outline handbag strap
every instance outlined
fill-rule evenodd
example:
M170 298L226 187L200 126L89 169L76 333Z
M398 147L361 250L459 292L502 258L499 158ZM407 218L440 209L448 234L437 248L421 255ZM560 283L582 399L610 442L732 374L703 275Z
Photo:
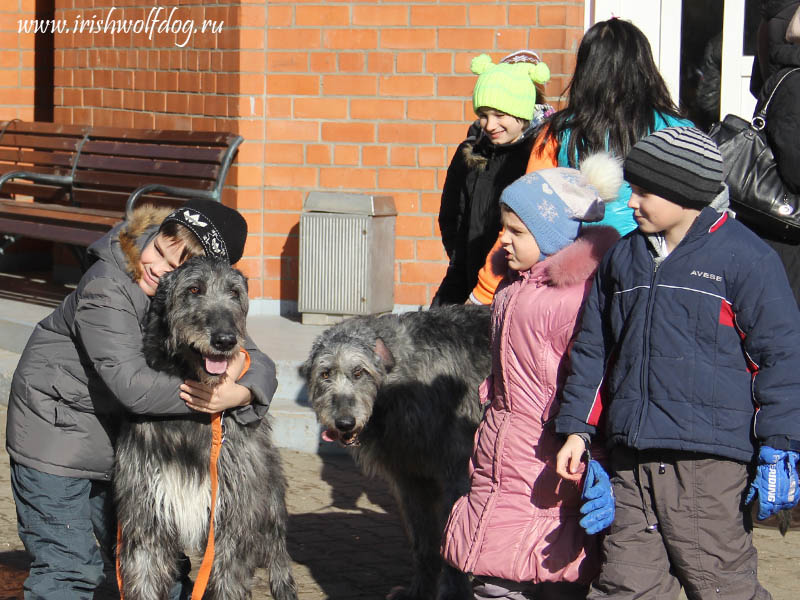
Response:
M795 72L800 71L800 67L794 68L786 72L778 81L771 92L765 104L754 116L751 122L752 128L758 131L763 129L766 125L766 116L769 104L770 104L774 95L784 80L790 75Z

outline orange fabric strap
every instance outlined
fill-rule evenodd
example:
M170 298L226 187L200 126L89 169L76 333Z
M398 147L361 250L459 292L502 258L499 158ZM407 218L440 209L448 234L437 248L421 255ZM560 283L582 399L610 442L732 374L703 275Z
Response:
M122 534L121 525L117 521L117 536L116 543L117 545L115 555L115 566L118 588L120 596L120 600L124 600L123 590L123 586L120 561L119 556L122 538Z
M193 588L191 600L201 600L205 592L213 564L215 551L214 544L214 531L215 509L218 485L218 460L223 440L222 421L222 412L216 412L211 417L212 442L209 463L209 475L211 483L211 501L209 529L207 544L204 554ZM239 377L243 376L250 366L250 355L245 349L241 350L245 355L245 364L242 372Z
M201 564L193 588L191 600L201 600L206 590L212 567L215 552L214 543L214 521L216 500L218 484L218 460L223 440L222 421L222 413L218 412L211 415L211 423L212 441L209 460L209 475L211 482L211 498L209 531L207 544ZM116 573L120 596L120 600L124 600L122 578L119 556L119 549L121 545L122 535L121 526L118 522L117 531ZM250 367L251 361L249 353L245 349L241 350L245 355L245 364L239 378L243 376Z
M209 531L207 545L193 588L191 600L201 600L206 589L213 563L214 555L214 522L218 480L217 465L222 443L222 426L221 421L222 413L218 412L211 416L212 441L209 464L209 474L211 482L211 497Z

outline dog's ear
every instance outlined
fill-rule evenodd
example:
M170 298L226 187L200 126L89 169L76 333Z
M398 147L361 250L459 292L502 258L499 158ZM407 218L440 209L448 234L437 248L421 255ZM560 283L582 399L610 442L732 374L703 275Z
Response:
M387 373L391 371L395 364L394 356L381 338L376 338L374 350L379 357Z
M302 378L308 382L310 375L311 367L309 361L306 361L298 366L298 373Z
M245 293L239 295L239 300L242 307L243 312L247 315L249 308L249 284L248 279L241 271L237 269L233 269L237 276L242 289Z
M166 316L167 310L167 299L171 272L162 276L155 294L150 302L150 306L143 323L143 349L148 365L152 368L156 365L162 365L166 362L166 351L165 346L168 340L169 332Z

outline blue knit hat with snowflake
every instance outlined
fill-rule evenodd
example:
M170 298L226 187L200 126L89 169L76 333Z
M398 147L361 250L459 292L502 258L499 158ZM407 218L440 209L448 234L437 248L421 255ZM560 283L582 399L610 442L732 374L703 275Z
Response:
M541 259L551 256L574 241L578 235L582 223L600 221L604 215L604 202L615 200L623 180L621 162L605 152L586 157L580 165L580 170L561 167L536 171L526 174L505 188L499 201L517 215L533 236L541 252Z

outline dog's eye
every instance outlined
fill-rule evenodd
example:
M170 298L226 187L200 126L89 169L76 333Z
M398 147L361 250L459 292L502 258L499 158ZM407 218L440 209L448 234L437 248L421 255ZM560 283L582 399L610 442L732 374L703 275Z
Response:
M240 294L239 290L235 289L232 289L230 293L231 297L238 300L240 298Z
M320 372L320 377L325 380L329 379L330 377L330 371L326 370Z
M189 293L193 295L196 295L200 293L200 287L196 286L193 286L188 289Z
M353 372L353 377L356 379L360 379L363 374L363 370L360 368L355 368Z

